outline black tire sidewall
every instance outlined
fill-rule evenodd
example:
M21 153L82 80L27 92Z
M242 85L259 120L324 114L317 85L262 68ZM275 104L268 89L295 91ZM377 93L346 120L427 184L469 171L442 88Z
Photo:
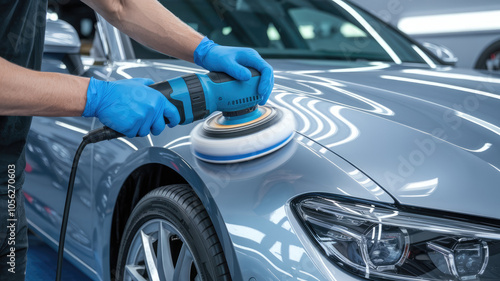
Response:
M143 225L149 221L156 219L163 219L169 223L182 235L185 240L183 242L187 244L199 269L198 272L203 280L215 280L216 275L213 269L217 265L212 265L213 260L206 246L205 240L193 219L183 208L178 202L162 195L149 193L141 200L134 209L128 220L121 243L117 263L117 280L123 280L124 276L125 265L127 258L130 246L136 234Z

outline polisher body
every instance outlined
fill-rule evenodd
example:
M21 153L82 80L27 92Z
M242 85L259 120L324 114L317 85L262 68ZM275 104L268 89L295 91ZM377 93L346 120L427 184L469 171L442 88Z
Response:
M260 73L251 68L252 75L251 79L247 81L238 81L225 73L213 72L206 74L192 74L153 84L151 87L161 92L179 111L181 119L180 124L188 124L205 118L215 111L220 111L230 116L244 115L253 111L262 98L257 92L257 88L260 80Z
M232 163L246 161L266 155L282 147L293 138L295 125L293 114L288 110L265 106L257 107L262 98L257 91L260 78L260 73L251 68L252 76L249 81L238 81L225 73L211 72L205 75L201 74L192 74L154 84L150 86L164 94L167 98L179 111L181 119L180 124L188 124L205 118L217 111L222 111L213 115L202 124L200 124L193 129L190 136L194 155L200 160L213 163Z

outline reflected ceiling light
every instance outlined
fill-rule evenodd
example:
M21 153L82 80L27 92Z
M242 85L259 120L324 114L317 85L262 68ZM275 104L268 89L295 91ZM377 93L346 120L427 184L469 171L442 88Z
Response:
M157 66L161 69L170 70L179 72L190 73L194 73L205 74L209 72L210 71L205 70L205 69L182 66L171 64L159 62L153 62L153 65Z
M147 137L150 143L151 147L155 147L154 146L152 139L151 134L147 134L149 135Z
M500 127L497 126L484 120L459 111L455 111L455 115L469 121L478 125L498 135L500 135Z
M314 105L311 106L312 110L313 110L320 116L322 120L326 121L326 122L328 125L327 129L327 133L315 138L315 141L318 142L322 140L326 139L334 135L338 130L338 129L335 123L329 118L314 107ZM323 128L323 123L322 126Z
M406 82L426 85L433 86L450 89L460 91L486 96L491 98L500 99L500 95L496 95L491 93L473 89L442 83L423 80L415 79L408 78L395 76L385 75L384 75L379 76L383 79L386 79Z
M437 187L439 182L438 178L433 178L433 179L422 181L416 182L412 182L407 184L402 187L401 188L398 193L400 193L399 196L404 197L425 197L430 195L434 192Z
M361 67L346 68L338 69L333 69L327 71L333 73L342 72L363 72L373 70L387 69L390 65L385 63L382 64L374 65L373 66Z
M83 134L87 134L88 132L88 130L85 130L75 126L59 121L55 121L55 125L57 125L70 130Z
M491 143L484 143L483 146L477 149L467 149L463 147L457 146L456 144L456 146L468 151L475 153L480 153L485 151L489 149L492 145Z
M500 79L496 78L489 77L483 76L478 76L462 74L444 72L438 71L434 71L418 69L405 69L407 70L402 70L402 72L406 73L422 75L436 77L453 79L462 80L466 80L478 82L493 83L500 84Z
M328 149L329 148L343 144L347 143L355 139L359 136L359 131L357 127L353 124L350 122L340 114L340 109L346 109L340 106L334 106L330 109L330 113L334 115L334 116L348 127L350 132L349 136L340 141L331 144L325 145Z
M226 226L230 234L236 236L250 240L260 244L262 243L262 241L266 235L262 232L254 228L246 226L234 224L226 223Z
M298 121L302 120L303 126L303 128L299 131L297 132L302 133L303 133L310 129L310 122L308 117L307 117L299 110L294 106L291 106L289 102L284 102L283 99L287 96L293 96L289 93L281 93L275 95L275 98L281 105L286 107L295 113L297 118L299 119L295 119ZM292 101L295 102L297 98ZM275 103L269 102L273 105ZM299 121L297 125L301 124L300 123ZM297 126L298 130L299 126Z
M173 140L164 146L162 147L167 148L170 146L175 143L183 140L188 139L191 137L189 136L184 136Z
M348 107L370 112L385 115L392 116L395 114L392 110L385 106L361 95L356 94L352 92L345 90L344 89L328 85L327 87L358 100L369 105L369 106L373 107L373 110L368 110L361 108L349 105L345 105Z
M398 28L407 33L412 35L419 34L432 34L443 33L464 32L477 31L500 30L500 11L484 11L482 12L475 12L463 13L421 16L409 17L401 19L398 24Z
M191 145L191 142L182 142L184 143L180 143L176 145L169 147L169 149L174 149L178 147Z
M129 141L126 139L122 137L116 139L124 143L133 149L137 151L139 149Z
M316 135L323 131L324 127L324 122L317 116L322 114L317 110L315 109L314 105L318 103L320 101L318 100L312 100L307 103L306 107L312 111L306 110L304 111L312 116L317 125L317 126L316 130L309 135L307 136L310 138L312 138ZM326 118L323 118L323 120L326 120Z

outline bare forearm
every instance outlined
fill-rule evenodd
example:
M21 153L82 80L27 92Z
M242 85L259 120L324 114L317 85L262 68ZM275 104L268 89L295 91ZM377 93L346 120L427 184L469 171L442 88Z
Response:
M127 34L141 43L161 52L177 58L193 62L193 52L204 37L184 23L155 0L84 0L87 4L93 8L106 18L112 24Z
M40 72L31 70L18 66L0 58L0 115L33 116L80 116L85 108L87 87L90 79L69 75Z

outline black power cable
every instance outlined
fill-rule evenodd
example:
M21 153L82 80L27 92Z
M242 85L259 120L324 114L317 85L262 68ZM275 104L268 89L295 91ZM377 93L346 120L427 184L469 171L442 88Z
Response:
M75 178L77 170L79 160L82 153L87 144L100 142L101 141L114 139L120 137L125 136L107 127L104 127L99 129L94 130L85 135L76 152L74 158L69 179L66 199L63 214L60 235L58 249L58 255L56 277L56 281L60 281L61 277L64 249L65 238L69 214L73 190Z

